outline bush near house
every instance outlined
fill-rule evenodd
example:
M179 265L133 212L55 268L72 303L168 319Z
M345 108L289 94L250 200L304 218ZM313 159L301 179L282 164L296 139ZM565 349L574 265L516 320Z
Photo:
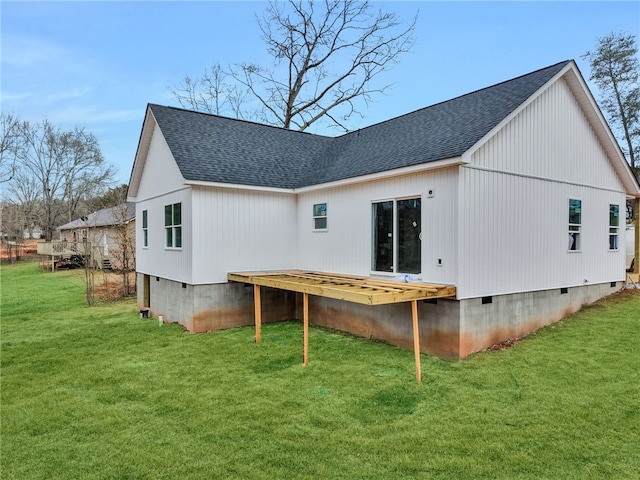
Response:
M82 272L59 272L54 282L34 264L2 266L1 405L2 454L0 464L3 479L42 479L309 478L470 478L567 479L636 478L640 469L640 356L640 292L630 290L606 299L503 350L481 352L465 360L451 362L423 355L423 383L416 383L412 351L311 327L309 365L302 367L302 326L298 321L264 325L261 344L253 343L253 329L248 327L197 335L187 334L178 325L161 325L154 319L141 319L132 300L85 307Z

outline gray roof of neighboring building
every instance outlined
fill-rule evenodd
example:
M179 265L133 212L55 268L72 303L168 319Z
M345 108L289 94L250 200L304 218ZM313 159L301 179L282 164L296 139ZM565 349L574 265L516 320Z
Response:
M117 225L125 223L135 219L135 204L131 202L127 202L118 206L102 209L58 227L58 230L70 230L89 227L100 227Z
M149 106L165 138L183 176L187 180L282 188L299 188L460 156L478 141L572 61L565 61L522 76L380 123L335 138L299 132L255 123L153 104Z

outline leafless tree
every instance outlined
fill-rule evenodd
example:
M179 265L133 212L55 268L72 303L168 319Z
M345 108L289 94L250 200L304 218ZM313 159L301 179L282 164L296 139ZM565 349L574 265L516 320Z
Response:
M23 236L25 220L24 219L24 214L19 205L5 200L0 206L0 217L1 221L0 228L2 232L2 246L6 254L7 261L12 262L19 260L23 245Z
M233 79L218 62L205 70L201 77L193 78L188 75L184 77L181 84L172 86L172 93L182 107L189 108L202 112L220 115L229 114L237 118L243 119L248 118L249 114L242 109L249 91L245 89L241 89L239 84L233 83Z
M130 279L131 273L135 271L135 229L129 214L129 209L126 203L114 207L114 239L117 246L114 250L114 256L117 257L117 266L122 276L122 294L125 298L135 293L135 279L132 285Z
M347 132L347 121L355 114L361 115L358 109L359 102L369 103L374 95L384 93L390 85L375 85L373 79L399 62L399 57L411 49L417 14L408 25L403 25L396 14L382 11L374 12L369 1L345 0L331 0L313 1L289 0L285 2L270 1L263 17L256 18L268 51L274 62L273 66L265 67L250 63L239 63L225 71L217 64L198 79L185 78L183 84L172 92L182 106L219 114L223 108L235 102L231 113L240 118L247 116L239 106L244 104L246 92L256 101L258 118L265 123L302 131L320 120L328 120L330 125Z
M106 165L102 156L95 136L85 131L83 127L76 127L72 130L63 131L55 127L47 120L35 124L25 123L22 130L25 146L18 158L18 163L25 173L36 181L40 190L40 200L42 204L42 213L41 224L46 240L51 240L53 231L64 216L68 222L77 216L79 201L105 187L111 180L114 174L113 168ZM60 208L63 203L64 211Z
M19 118L12 114L0 114L0 183L8 182L12 179L15 173L16 165L16 160L24 143L21 133L23 124Z
M42 203L40 200L40 188L38 183L34 177L28 174L27 170L20 168L15 169L12 181L8 183L7 191L9 196L17 209L21 212L22 226L22 230L28 232L32 239L34 227L38 225L42 210Z

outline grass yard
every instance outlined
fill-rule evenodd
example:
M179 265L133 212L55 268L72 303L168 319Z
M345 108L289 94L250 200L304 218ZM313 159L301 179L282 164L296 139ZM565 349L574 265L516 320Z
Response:
M310 328L309 366L302 367L302 324L295 322L263 325L262 344L254 344L252 327L196 335L185 333L180 327L140 318L132 300L85 307L82 272L42 273L34 263L1 267L1 479L319 479L422 479L640 479L640 291L625 292L526 338L511 349L479 353L465 360L453 362L422 355L423 383L415 383L414 352L318 328Z

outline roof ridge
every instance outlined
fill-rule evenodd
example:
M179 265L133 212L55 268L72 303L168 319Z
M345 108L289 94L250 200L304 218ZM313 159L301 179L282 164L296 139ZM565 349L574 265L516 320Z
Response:
M213 181L221 183L290 189L319 184L421 164L445 158L459 156L477 142L508 115L574 61L569 59L510 79L338 136L330 136L297 131L251 121L155 104L149 104L181 173L186 180Z
M534 71L523 74L473 91L462 94L455 97L440 101L430 105L381 121L343 134L335 138L341 138L360 131L381 125L395 120L404 117L432 108L445 104L500 86L538 73L542 71L554 68L560 65L567 65L575 60L566 60L544 67L540 68Z
M190 114L194 114L206 116L213 118L238 122L256 126L263 127L272 128L280 131L289 132L327 138L337 138L326 135L318 134L293 129L289 129L275 125L244 119L227 116L206 112L168 105L163 105L155 103L149 103L148 106L153 107L165 108Z

